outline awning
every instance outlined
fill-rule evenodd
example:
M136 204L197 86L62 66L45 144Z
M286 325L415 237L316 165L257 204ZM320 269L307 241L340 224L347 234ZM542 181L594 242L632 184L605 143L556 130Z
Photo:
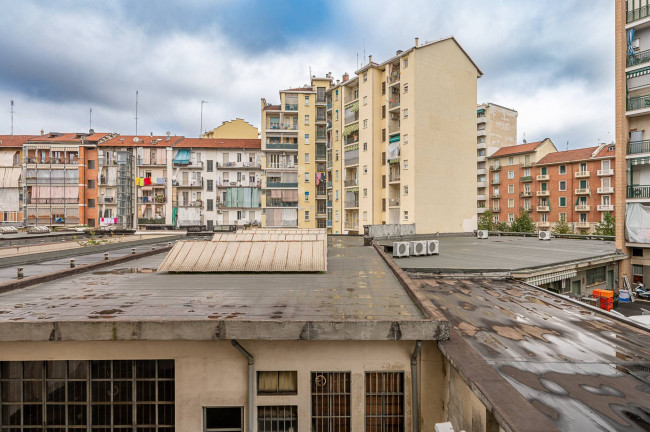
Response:
M650 67L645 67L647 68L638 69L627 73L626 75L628 79L645 75L650 74Z
M552 282L558 281L574 277L578 274L576 270L566 270L561 272L549 273L549 274L532 277L524 280L524 282L537 286Z
M393 136L389 139L389 143L397 142L400 141L400 136L399 134L394 136Z
M353 132L358 131L359 129L359 125L357 121L356 123L346 126L343 131L343 136L346 136Z
M344 150L346 152L354 150L357 150L359 147L358 143L356 144L355 144L345 147Z
M180 149L182 150L178 150L178 152L174 158L173 161L174 164L189 164L190 160L190 150L188 149Z
M356 112L359 111L359 102L358 100L346 106L345 108L346 112L348 110L352 112Z

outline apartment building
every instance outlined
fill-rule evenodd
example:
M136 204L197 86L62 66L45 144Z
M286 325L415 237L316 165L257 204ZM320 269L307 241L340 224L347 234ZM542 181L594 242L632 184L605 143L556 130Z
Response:
M501 148L517 145L517 111L492 103L484 103L477 106L477 212L479 216L487 210L488 206L488 188L486 159Z
M548 207L548 198L546 192L535 194L533 183L533 164L540 160L548 154L557 151L551 140L547 138L541 141L501 148L491 156L487 158L487 164L489 168L489 181L488 196L489 206L495 222L512 222L520 215L522 208L530 212Z
M149 225L173 225L172 197L172 183L168 175L172 173L172 146L184 138L180 136L144 136L120 135L98 144L101 165L99 175L101 205L100 210L104 225L116 224L125 227L145 228Z
M331 82L330 77L322 78L312 77L311 85L280 91L280 105L267 104L266 99L261 100L262 129L261 136L263 155L263 191L262 202L265 210L262 219L262 225L269 227L293 227L308 228L325 227L327 223L326 154L326 92Z
M474 230L476 225L476 180L457 175L476 162L475 136L476 82L481 72L453 37L420 45L417 37L414 46L380 63L374 62L371 55L368 62L351 77L346 74L327 92L328 167L327 171L328 203L332 203L327 224L332 234L359 233L366 224L415 224L416 232L457 232Z
M650 198L650 25L650 3L646 0L616 0L615 5L615 45L616 127L616 162L615 166L616 190L617 247L631 258L622 263L621 274L636 282L650 280Z
M0 135L0 225L19 225L23 223L23 208L21 176L22 170L22 152L24 143L28 141L32 136L24 135Z
M23 221L29 225L70 226L82 224L92 227L97 226L98 220L97 198L98 160L97 145L112 138L115 134L97 133L90 129L90 133L59 133L53 132L34 137L23 144Z
M595 225L603 220L605 213L614 213L615 192L614 177L615 144L602 144L598 146L551 153L547 154L535 164L533 172L533 188L539 201L533 216L540 230L548 230L563 218L576 233L592 233Z

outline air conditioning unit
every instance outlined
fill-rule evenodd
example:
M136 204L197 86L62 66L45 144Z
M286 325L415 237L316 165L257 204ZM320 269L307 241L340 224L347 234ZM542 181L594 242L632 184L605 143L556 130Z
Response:
M427 255L439 255L439 241L437 240L427 240Z
M482 239L487 239L488 237L489 231L487 230L478 230L477 233L477 238Z
M427 241L425 240L423 241L412 241L410 245L410 252L412 256L417 256L426 255L427 253Z
M539 234L539 240L551 240L551 232L549 231L540 231Z
M393 257L408 257L410 254L410 243L408 242L394 242L393 245Z
M640 49L640 39L634 39L632 42L632 47L634 51L639 51Z
M217 214L222 214L222 210L217 210Z

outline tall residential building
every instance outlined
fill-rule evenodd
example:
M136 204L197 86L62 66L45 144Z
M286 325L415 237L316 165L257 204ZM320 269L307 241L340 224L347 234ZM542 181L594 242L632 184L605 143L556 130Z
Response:
M98 176L97 157L97 145L112 138L115 134L96 133L92 130L88 133L51 133L31 138L23 146L23 219L27 225L71 226L83 224L93 227L97 225L98 212L97 207L97 180Z
M489 168L489 177L488 198L490 210L493 214L494 222L513 222L520 214L522 209L530 212L549 205L547 195L535 195L533 187L533 164L540 160L548 154L557 151L551 140L547 138L541 141L501 148L488 158L486 164Z
M548 230L563 218L575 232L584 233L593 232L595 225L603 220L606 213L614 213L615 192L614 169L615 144L602 144L598 146L559 152L549 153L535 164L532 179L528 184L533 184L532 189L521 191L529 196L533 193L540 200L533 217L540 230Z
M261 143L264 154L263 163L263 192L262 202L265 210L262 220L264 226L275 227L325 228L327 222L326 157L326 92L330 86L331 78L311 78L311 85L300 88L289 89L280 91L280 104L276 105L268 104L265 99L261 99Z
M517 145L517 111L491 103L484 103L477 106L477 212L479 216L486 211L487 207L488 185L486 181L487 173L486 158L492 155L501 148Z
M650 281L650 209L650 135L646 130L650 131L650 7L648 0L617 0L615 8L615 34L616 136L616 158L615 171L617 239L617 247L631 258L622 263L620 274L628 276L629 280L635 282Z
M21 182L22 162L22 152L24 143L28 141L32 136L18 135L0 135L0 225L19 225L23 223L23 190Z
M476 228L476 179L460 175L476 163L475 119L477 79L482 73L454 38L449 38L420 45L416 37L414 46L380 63L373 62L371 55L368 64L355 72L355 76L344 75L343 80L333 83L328 93L327 117L328 137L328 167L327 172L328 200L332 205L327 224L333 234L356 233L363 232L363 226L371 224L414 224L418 233L471 231Z

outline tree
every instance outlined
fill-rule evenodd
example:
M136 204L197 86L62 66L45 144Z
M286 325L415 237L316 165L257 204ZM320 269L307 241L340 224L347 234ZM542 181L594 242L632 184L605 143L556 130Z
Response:
M559 222L556 223L552 230L553 234L573 234L573 230L569 225L566 220L566 216L565 215L561 215Z
M613 217L609 211L604 214L603 220L597 224L596 223L595 230L596 234L601 235L612 236L616 236L616 228L615 217Z
M513 221L511 225L511 230L514 232L528 233L532 233L536 232L536 226L529 214L526 210L522 210L520 216Z
M478 220L478 228L479 230L483 230L494 231L495 225L494 226L493 214L490 210L486 210L480 217Z
M495 230L499 232L509 232L510 230L510 226L506 223L508 222L500 222L495 225Z

